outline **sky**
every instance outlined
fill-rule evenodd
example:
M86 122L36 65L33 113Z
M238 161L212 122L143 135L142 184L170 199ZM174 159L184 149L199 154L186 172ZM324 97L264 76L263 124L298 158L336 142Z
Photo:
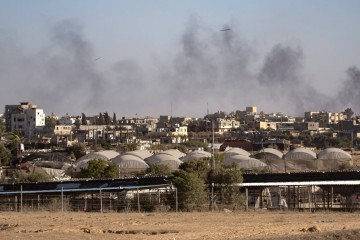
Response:
M270 113L280 112L296 116L303 116L304 111L343 111L350 106L356 114L360 114L360 32L360 0L248 0L225 0L221 1L203 0L194 1L144 0L74 0L51 1L45 0L0 0L0 106L30 102L35 104L49 115L53 112L60 116L66 114L91 116L101 112L116 113L117 117L139 117L164 115L202 117L208 112L245 110L246 106L257 106L258 110Z

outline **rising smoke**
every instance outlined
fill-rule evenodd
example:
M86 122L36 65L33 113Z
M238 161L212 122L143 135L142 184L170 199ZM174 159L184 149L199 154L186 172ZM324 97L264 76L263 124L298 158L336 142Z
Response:
M47 46L38 53L27 53L12 39L3 35L0 39L0 78L5 80L5 88L1 88L0 100L5 104L16 104L21 101L31 101L45 109L47 115L54 111L61 114L68 112L75 114L95 114L101 111L115 112L120 116L134 116L137 112L140 116L166 114L181 116L203 116L206 112L207 102L211 113L218 110L230 111L241 110L248 106L255 105L265 111L280 111L291 114L302 115L304 111L326 109L340 112L349 106L356 110L356 102L360 96L360 70L355 67L349 68L344 86L338 93L331 93L332 97L324 96L309 84L304 75L305 56L301 47L294 47L283 44L277 44L267 53L262 64L257 62L259 54L254 46L241 36L235 24L226 25L230 30L211 29L202 25L195 19L191 19L180 39L178 48L173 50L174 54L167 60L161 52L158 62L152 66L143 66L141 60L121 58L108 69L100 71L96 60L99 56L95 53L91 43L84 37L83 28L77 21L68 20L58 23L52 28Z

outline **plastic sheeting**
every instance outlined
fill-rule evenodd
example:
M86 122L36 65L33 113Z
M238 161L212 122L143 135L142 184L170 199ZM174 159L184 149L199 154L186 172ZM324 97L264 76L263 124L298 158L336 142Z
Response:
M114 158L119 155L119 153L115 151L110 150L106 150L104 151L94 152L87 154L84 156L76 160L78 161L75 162L79 162L84 160L93 159L99 159L107 161L109 161L113 158Z
M264 148L264 149L257 151L254 155L255 158L258 159L275 160L277 160L282 159L284 154L280 151L276 149L270 148Z
M155 155L154 155L146 159L146 164L147 162L150 166L154 164L158 163L162 164L167 165L172 169L178 169L178 168L183 162L179 159L171 155L164 153L160 153Z
M341 149L337 148L329 148L322 150L318 155L318 159L333 159L331 160L345 159L349 160L353 158L351 156L350 154L346 152Z
M181 158L182 161L187 161L196 159L211 158L211 153L204 151L196 150L194 151L193 151L187 154L185 157Z
M247 169L260 168L268 166L263 162L257 159L248 157L243 155L235 155L224 159L224 160L223 166L230 167L234 165L240 168Z
M316 153L309 149L305 148L298 148L294 149L285 154L284 159L291 160L312 160L317 158Z
M117 164L119 165L121 169L139 169L143 170L149 168L149 165L142 159L136 156L132 155L120 155L122 156L118 156L112 159L112 162Z
M339 170L342 166L347 165L352 166L353 163L352 160L340 159L302 159L298 160L288 159L279 159L277 160L266 161L266 163L270 169L277 172L296 171L324 171Z

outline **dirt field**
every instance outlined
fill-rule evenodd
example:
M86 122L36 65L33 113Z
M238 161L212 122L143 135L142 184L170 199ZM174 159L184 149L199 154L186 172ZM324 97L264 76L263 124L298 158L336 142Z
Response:
M4 212L0 213L0 239L50 239L54 240L63 239L166 239L172 240L177 239L298 239L360 239L360 213L343 213L325 212L319 213L297 212L249 212L231 213L220 212L194 213L102 213L63 213L48 212L20 213Z

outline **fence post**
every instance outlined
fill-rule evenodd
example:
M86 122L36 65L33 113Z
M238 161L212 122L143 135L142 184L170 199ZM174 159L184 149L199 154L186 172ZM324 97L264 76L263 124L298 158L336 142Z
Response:
M21 191L20 198L20 212L24 211L23 210L23 187L21 184L21 186L20 193Z
M103 207L102 194L102 190L100 187L100 210L102 214L103 212Z
M248 201L248 187L246 187L245 190L245 209L247 212L249 208Z
M175 196L176 200L175 198L176 202L176 212L178 212L178 190L179 189L175 188Z
M15 212L18 212L18 197L16 194L15 199Z
M139 214L140 212L140 201L139 194L139 190L137 187L137 195L138 209Z
M37 198L37 202L38 204L37 205L39 206L37 207L39 212L40 208L40 196L38 193Z
M63 187L61 187L61 208L62 214L64 211L64 200Z

